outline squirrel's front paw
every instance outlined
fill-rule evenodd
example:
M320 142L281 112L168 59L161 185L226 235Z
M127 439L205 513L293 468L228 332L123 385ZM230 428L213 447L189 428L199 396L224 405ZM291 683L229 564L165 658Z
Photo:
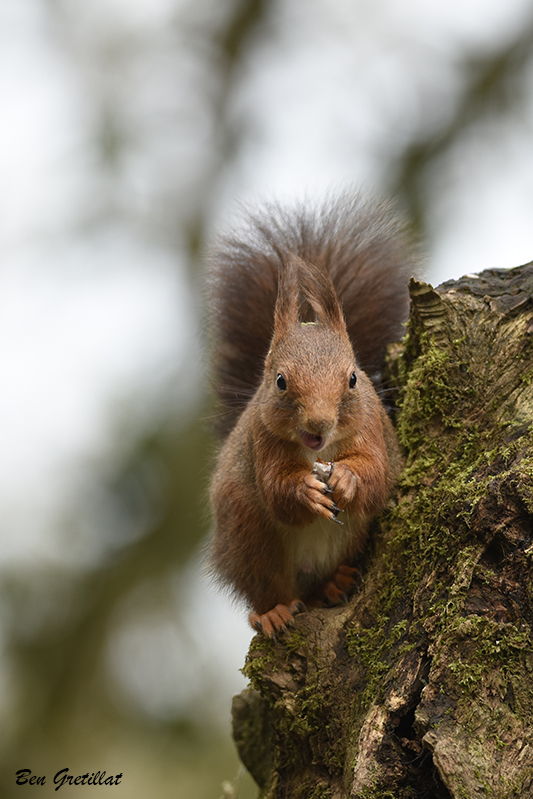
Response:
M358 486L358 478L346 464L341 462L332 463L332 470L329 478L328 483L334 493L335 498L339 507L343 509L352 502L355 497Z
M342 523L337 517L340 509L336 504L333 498L333 490L313 473L309 473L303 477L301 500L313 513L320 515L329 520L342 524Z

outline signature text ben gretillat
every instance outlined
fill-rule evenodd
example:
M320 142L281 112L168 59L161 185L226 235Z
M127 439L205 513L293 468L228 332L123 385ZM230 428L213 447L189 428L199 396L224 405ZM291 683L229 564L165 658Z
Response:
M122 773L116 775L106 777L106 771L101 772L99 771L76 776L68 774L69 768L64 768L57 772L53 778L53 782L56 786L56 791L64 785L85 785L106 786L119 785L123 775ZM33 785L46 785L46 776L40 776L32 775L31 769L21 769L16 772L16 785L22 785L26 784Z

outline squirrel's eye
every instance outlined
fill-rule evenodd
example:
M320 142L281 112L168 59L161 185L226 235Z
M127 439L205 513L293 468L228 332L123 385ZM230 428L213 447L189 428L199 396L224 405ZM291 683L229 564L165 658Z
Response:
M349 388L351 389L355 387L357 379L355 372L353 372L349 380Z
M281 391L285 391L287 388L287 384L285 378L280 374L278 374L277 377L276 382L277 388Z

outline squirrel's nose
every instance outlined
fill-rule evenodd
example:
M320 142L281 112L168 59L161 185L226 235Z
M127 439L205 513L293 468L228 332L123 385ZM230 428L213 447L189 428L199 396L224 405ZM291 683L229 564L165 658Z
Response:
M302 427L310 433L322 437L326 436L336 428L338 412L336 404L328 399L323 397L311 396L305 404L300 408Z
M327 417L311 418L308 417L305 427L308 432L318 436L325 436L334 429L336 422L336 418Z

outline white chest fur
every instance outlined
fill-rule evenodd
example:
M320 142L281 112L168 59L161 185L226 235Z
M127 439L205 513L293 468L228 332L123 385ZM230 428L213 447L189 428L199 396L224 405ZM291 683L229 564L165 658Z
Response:
M292 528L287 530L284 537L284 542L288 558L295 573L300 573L304 575L312 575L321 579L329 577L349 551L354 532L346 513L343 513L343 526L319 517L311 525L301 528Z

